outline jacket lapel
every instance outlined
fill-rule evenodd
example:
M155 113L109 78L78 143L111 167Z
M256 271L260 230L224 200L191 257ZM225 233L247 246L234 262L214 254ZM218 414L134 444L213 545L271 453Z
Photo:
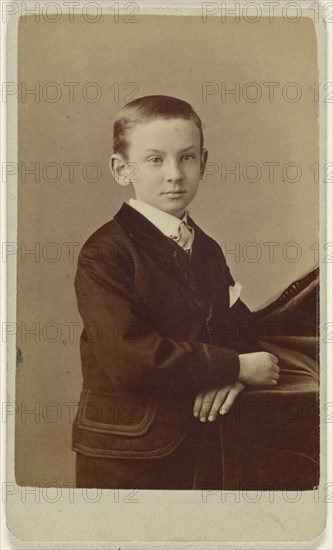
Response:
M116 221L124 230L129 237L140 247L144 248L146 252L160 269L174 280L175 283L206 315L210 308L209 287L209 277L207 273L207 264L205 267L200 257L202 253L202 236L203 232L190 219L189 223L195 230L195 235L191 257L190 259L185 251L176 243L167 237L145 217L127 204L125 202L115 217ZM202 280L203 271L206 266L206 272L205 281ZM200 277L197 276L200 270Z
M194 222L191 218L188 218L188 222L195 232L195 237L193 245L192 254L190 260L190 264L195 274L203 296L206 302L221 312L229 309L229 286L234 284L234 283L221 248L218 243L202 231ZM212 313L212 307L210 307L210 313Z

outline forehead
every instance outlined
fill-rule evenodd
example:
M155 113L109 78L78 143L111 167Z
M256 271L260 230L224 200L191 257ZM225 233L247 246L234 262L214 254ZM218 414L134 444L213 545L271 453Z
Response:
M152 120L141 122L137 124L128 132L127 139L130 149L141 150L151 149L172 150L184 149L191 146L200 148L200 133L199 129L193 121L181 118L173 118L167 119L161 118L157 118Z

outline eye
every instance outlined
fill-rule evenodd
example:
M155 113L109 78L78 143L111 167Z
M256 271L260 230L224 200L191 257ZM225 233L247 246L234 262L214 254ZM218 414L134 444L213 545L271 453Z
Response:
M191 161L195 160L196 157L195 156L193 153L188 153L183 156L183 159L186 161Z
M154 157L151 157L147 159L149 163L156 164L158 164L162 162L162 158L157 156L152 156Z

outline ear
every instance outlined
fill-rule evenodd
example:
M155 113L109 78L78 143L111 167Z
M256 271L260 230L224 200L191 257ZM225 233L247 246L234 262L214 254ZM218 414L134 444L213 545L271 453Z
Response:
M206 165L208 156L208 152L207 150L203 148L201 152L201 165L200 170L201 176L203 175Z
M114 179L118 184L122 186L128 186L131 182L126 171L128 168L128 163L121 154L116 153L111 156L109 163L109 167Z

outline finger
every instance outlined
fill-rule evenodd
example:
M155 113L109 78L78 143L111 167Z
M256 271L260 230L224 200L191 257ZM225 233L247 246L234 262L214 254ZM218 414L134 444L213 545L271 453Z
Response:
M278 373L274 372L271 377L271 378L275 380L279 380L280 377Z
M214 388L212 389L207 391L204 395L199 413L200 420L201 422L205 422L207 420L209 413L210 410L214 401L215 396L220 388Z
M202 403L204 396L204 392L200 392L196 397L193 409L193 413L195 417L198 417L199 415L202 404Z
M278 380L272 378L268 378L270 379L267 379L265 383L264 382L263 387L269 387L276 386L278 384Z
M280 372L280 369L276 364L272 364L270 367L270 373L273 374L277 374L277 376Z
M219 389L219 390L215 396L213 403L209 412L208 420L211 422L215 421L217 417L218 413L228 394L230 390L231 386L230 385L225 387Z
M274 356L276 355L270 354L271 360L274 362L272 363L278 364L278 357Z
M238 394L244 389L244 385L239 383L232 386L229 392L225 401L220 409L220 414L223 415L227 413L230 409L234 402Z

